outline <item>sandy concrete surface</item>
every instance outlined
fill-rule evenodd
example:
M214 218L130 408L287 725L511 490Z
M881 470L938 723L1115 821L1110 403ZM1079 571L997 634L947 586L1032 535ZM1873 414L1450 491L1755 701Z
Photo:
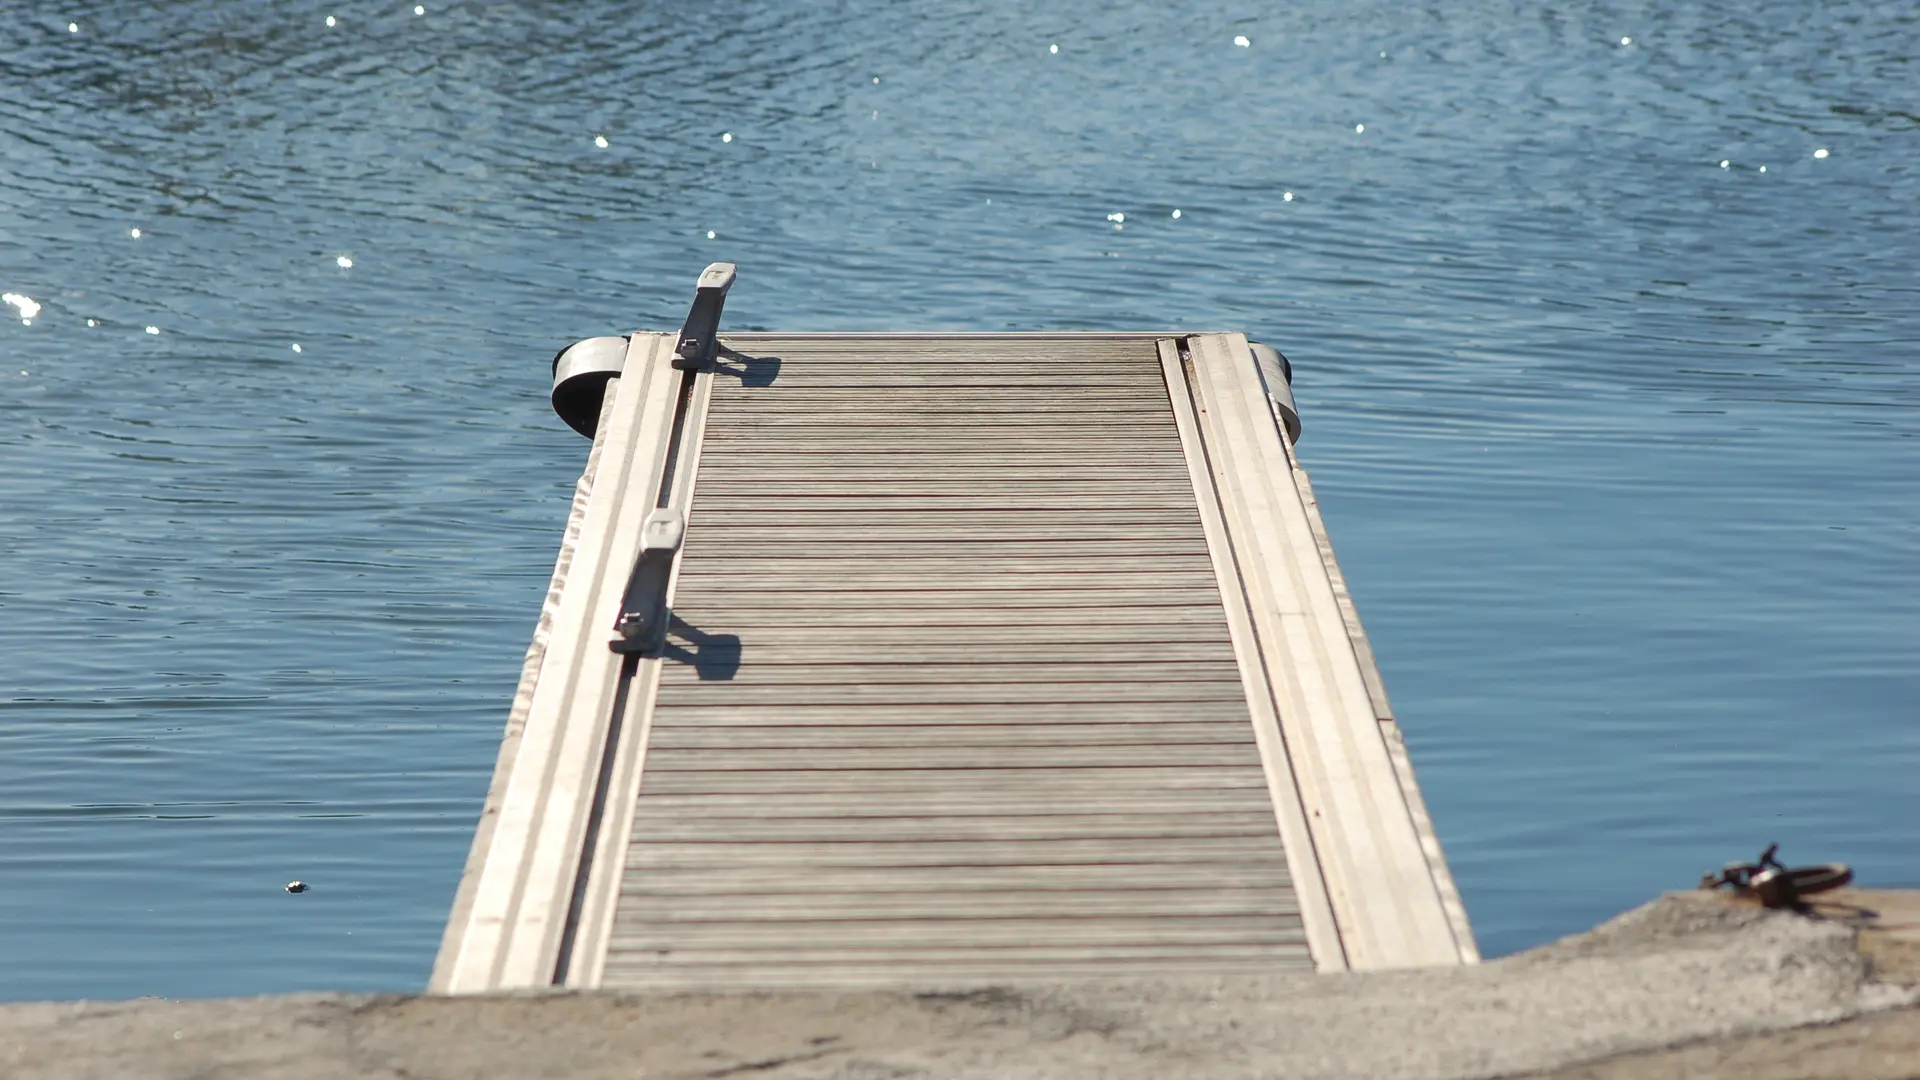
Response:
M1479 967L1363 975L1187 978L853 992L738 995L551 994L465 998L317 995L215 1001L28 1004L0 1007L0 1077L198 1080L374 1077L395 1080L538 1077L613 1078L960 1078L1367 1077L1452 1078L1528 1075L1590 1078L1737 1075L1755 1080L1807 1077L1920 1077L1920 964L1908 967L1915 894L1857 892L1815 917L1766 912L1699 893L1668 896L1577 937Z

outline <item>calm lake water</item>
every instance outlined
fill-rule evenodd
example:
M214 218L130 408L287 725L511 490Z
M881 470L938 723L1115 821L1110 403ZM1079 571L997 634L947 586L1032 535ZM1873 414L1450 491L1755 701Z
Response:
M1789 859L1851 860L1870 883L1920 885L1920 18L1911 3L1535 4L941 4L282 2L0 4L0 382L0 999L422 987L464 857L586 444L550 414L545 366L558 346L592 334L677 326L700 266L724 258L742 267L727 322L740 329L1246 328L1293 359L1313 476L1484 950L1499 955L1575 930L1776 839Z

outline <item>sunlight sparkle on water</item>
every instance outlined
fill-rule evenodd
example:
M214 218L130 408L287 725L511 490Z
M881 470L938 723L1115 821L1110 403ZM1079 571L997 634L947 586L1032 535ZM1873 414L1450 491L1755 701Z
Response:
M1720 169L1726 169L1730 168L1730 160L1724 158L1719 164Z
M1356 124L1354 129L1356 133L1364 133L1365 129L1365 125L1363 124Z
M343 254L336 257L335 261L337 266L343 269L350 268L354 265L353 260L348 256Z
M1825 148L1819 148L1814 151L1813 156L1816 159L1824 159L1829 157L1829 150Z
M129 236L136 240L142 237L142 229L135 227L129 229Z
M1290 191L1285 191L1283 194L1283 201L1290 202L1294 200L1294 194Z
M293 343L291 346L291 350L295 353L302 353L303 351L302 345L298 343Z
M38 315L42 306L30 297L19 293L8 292L0 295L0 301L17 309L23 323L27 323Z
M1633 38L1624 35L1620 40L1620 45L1624 46L1628 46L1632 45Z
M325 20L325 26L332 27L336 26L336 17L332 15L328 15Z
M1059 46L1056 44L1050 44L1049 49L1050 54L1057 54L1059 51Z
M417 16L422 16L425 14L425 10L424 6L416 5L413 10L413 13Z
M596 135L593 140L597 148L606 148L610 145L605 135Z
M1178 219L1182 217L1182 211L1177 208L1171 211L1171 217L1174 219Z
M734 137L731 132L723 132L721 138L724 143L731 143Z
M87 327L95 327L97 324L96 320L92 318L85 319Z
M161 332L159 327L155 325L147 325L145 328L145 333L149 335L159 335Z
M1233 40L1234 45L1245 48L1250 46L1250 39L1244 35L1236 35Z
M68 22L67 26L68 32L77 34L80 30L76 22Z
M716 233L712 230L708 230L706 233L706 238L710 240L716 239Z

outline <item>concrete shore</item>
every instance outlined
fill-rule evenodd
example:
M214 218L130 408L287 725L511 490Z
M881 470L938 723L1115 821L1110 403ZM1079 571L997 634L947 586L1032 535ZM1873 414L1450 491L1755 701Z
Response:
M456 1078L945 1078L1063 1077L1588 1078L1738 1076L1751 1080L1827 1077L1866 1080L1920 1077L1920 892L1858 889L1838 892L1812 916L1773 912L1705 893L1671 894L1579 936L1476 967L1361 975L1217 977L746 995L571 993L458 998L393 995L306 995L236 1000L39 1003L0 1006L0 1075L10 1079L311 1080L358 1077L452 1080Z

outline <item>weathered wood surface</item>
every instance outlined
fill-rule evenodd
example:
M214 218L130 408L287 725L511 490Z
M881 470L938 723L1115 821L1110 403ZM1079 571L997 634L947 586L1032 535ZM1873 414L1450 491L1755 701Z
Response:
M1325 567L1305 503L1294 478L1295 465L1239 334L1193 337L1185 363L1214 485L1283 733L1300 800L1349 966L1360 969L1459 963L1463 957L1379 725L1352 637Z
M620 585L638 550L639 529L667 453L677 376L662 338L634 335L622 379L610 384L602 453L596 472L596 493L633 490L645 492L640 498L589 498L565 589L554 614L553 632L532 691L514 763L493 824L488 850L478 862L465 931L443 959L436 981L450 993L550 983L557 968L602 770L607 728L619 682L620 659L607 651L599 627L610 626L619 603Z
M1408 965L1475 960L1471 935L1317 508L1238 335L730 335L718 371L691 382L687 426L666 497L690 511L686 546L669 593L678 620L665 657L621 659L604 649L642 517L653 505L673 416L668 335L638 335L610 393L432 985L443 992L544 985L744 989Z
M745 367L781 360L771 382L717 378L674 605L685 653L664 663L603 981L610 986L848 985L870 981L1308 965L1310 959L1186 462L1152 340L922 342L794 339L758 343Z

